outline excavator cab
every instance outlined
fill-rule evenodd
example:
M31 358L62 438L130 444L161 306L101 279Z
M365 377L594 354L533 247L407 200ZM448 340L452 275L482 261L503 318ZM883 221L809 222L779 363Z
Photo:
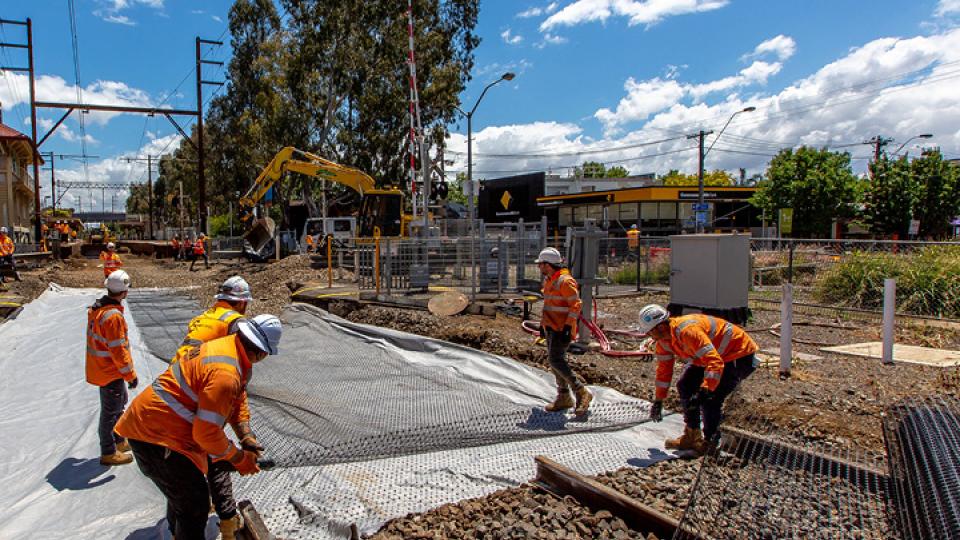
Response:
M375 228L379 228L380 235L384 237L402 237L404 232L403 213L403 193L397 190L371 190L364 193L358 216L358 237L365 238L370 238L374 237Z

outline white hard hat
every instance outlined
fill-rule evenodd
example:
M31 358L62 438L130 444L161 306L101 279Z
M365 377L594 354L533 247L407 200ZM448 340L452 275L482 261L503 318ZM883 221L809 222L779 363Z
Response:
M239 330L247 339L261 350L269 354L274 355L278 353L278 347L282 332L282 325L280 320L276 316L264 314L256 316L252 320L242 319L239 324Z
M115 270L104 280L104 285L110 293L118 294L129 290L131 282L129 275L123 270Z
M643 307L639 313L639 331L644 334L648 333L655 327L669 318L669 314L666 309L659 305L655 304L650 304Z
M636 224L632 224L630 228L633 229L637 229L637 225Z
M0 233L7 234L8 232L8 231L7 227L3 226L0 226Z
M115 243L111 242L108 242L106 247L107 247L108 250L115 250L116 248Z
M218 300L235 301L241 301L248 302L253 300L249 285L241 276L234 276L227 279L221 286L215 298Z
M556 248L548 247L541 251L538 257L535 261L537 263L545 262L559 267L562 263L562 256Z

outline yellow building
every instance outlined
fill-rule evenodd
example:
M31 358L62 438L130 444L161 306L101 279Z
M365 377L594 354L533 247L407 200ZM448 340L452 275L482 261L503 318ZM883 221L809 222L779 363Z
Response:
M32 238L33 232L32 222L34 214L34 204L35 200L33 175L28 172L33 168L34 148L32 140L27 136L0 122L0 224L7 227L16 242L28 242Z

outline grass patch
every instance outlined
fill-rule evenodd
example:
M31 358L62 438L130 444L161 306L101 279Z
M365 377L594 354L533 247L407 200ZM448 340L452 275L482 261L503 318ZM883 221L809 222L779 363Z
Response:
M837 304L866 309L881 309L883 300L883 282L885 278L895 278L897 282L897 311L913 314L953 318L960 318L960 246L929 246L910 253L896 254L891 253L853 252L820 276L815 285L815 297L822 303Z
M642 263L640 267L640 285L663 284L669 284L670 264L667 262L649 266L645 271ZM636 284L638 268L636 264L630 264L617 269L612 275L612 279L615 284Z

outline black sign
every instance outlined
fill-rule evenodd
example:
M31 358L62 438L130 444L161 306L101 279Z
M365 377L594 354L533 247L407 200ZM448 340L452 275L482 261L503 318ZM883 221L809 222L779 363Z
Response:
M542 209L537 206L536 199L543 196L545 177L545 173L536 173L511 177L482 181L478 204L478 217L488 222L514 222L520 219L527 221L537 221L541 219Z

